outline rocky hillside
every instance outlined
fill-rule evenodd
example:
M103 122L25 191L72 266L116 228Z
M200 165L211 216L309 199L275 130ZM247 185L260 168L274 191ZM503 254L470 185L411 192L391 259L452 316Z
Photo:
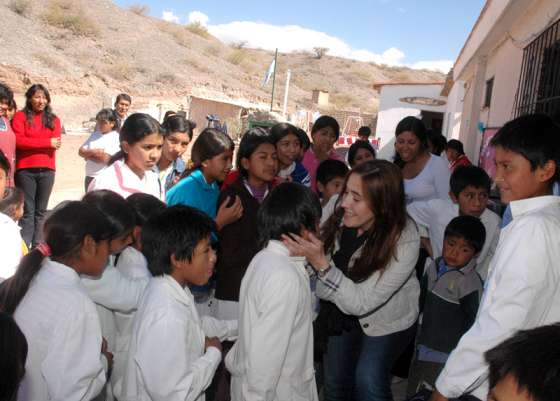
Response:
M224 44L199 27L179 25L143 15L141 11L120 8L109 0L86 1L82 0L0 0L0 14L2 18L2 33L0 37L0 80L9 84L18 94L18 101L28 84L38 82L45 83L50 89L55 110L64 120L69 127L77 126L94 115L96 110L109 105L110 97L123 90L133 96L135 105L146 105L149 100L167 100L176 104L184 103L185 97L189 95L263 103L270 103L270 86L263 89L260 84L273 56L271 52ZM313 53L279 54L277 79L278 87L277 107L280 107L286 69L292 70L289 108L311 107L311 90L318 88L330 91L332 107L339 109L359 109L363 112L374 113L378 103L371 84L375 81L426 81L443 80L443 75L432 71L395 68L327 56L319 58Z

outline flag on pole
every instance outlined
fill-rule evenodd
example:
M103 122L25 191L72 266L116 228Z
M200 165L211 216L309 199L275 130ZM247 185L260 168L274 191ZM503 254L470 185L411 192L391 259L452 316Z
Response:
M274 59L273 59L269 67L262 85L263 87L267 85L274 73L275 69L276 60Z

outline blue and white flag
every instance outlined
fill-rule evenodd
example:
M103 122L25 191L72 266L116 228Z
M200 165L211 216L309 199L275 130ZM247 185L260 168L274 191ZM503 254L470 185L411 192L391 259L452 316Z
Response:
M274 73L275 69L275 64L276 60L274 59L273 59L269 67L262 85L263 87L267 85L270 79Z

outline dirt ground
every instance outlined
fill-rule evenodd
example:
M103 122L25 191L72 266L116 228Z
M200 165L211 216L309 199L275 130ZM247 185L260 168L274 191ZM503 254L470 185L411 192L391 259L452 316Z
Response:
M49 202L49 210L62 201L67 200L78 200L83 196L84 192L85 161L78 154L78 148L87 140L88 135L66 135L62 137L62 147L57 151L56 162L57 168L54 187Z

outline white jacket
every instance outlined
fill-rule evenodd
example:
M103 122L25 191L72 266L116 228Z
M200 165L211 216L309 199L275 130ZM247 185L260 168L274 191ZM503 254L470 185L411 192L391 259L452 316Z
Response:
M457 397L469 391L480 399L486 399L488 393L487 368L484 358L484 353L511 336L518 330L524 330L560 321L560 196L543 196L510 202L513 219L506 227L502 228L497 249L491 262L487 281L476 320L471 329L464 334L454 351L450 355L444 369L436 382L437 389L446 397Z
M59 400L66 401L90 400L100 392L106 380L106 361L100 352L102 339L98 317L94 305L80 281L78 274L68 266L52 261L47 258L31 284L28 291L15 311L14 318L28 341L28 354L26 364L26 373L19 391L18 400L23 401Z
M355 283L344 275L332 262L330 271L318 280L316 291L317 297L334 302L342 312L359 317L362 329L367 336L381 336L405 330L413 325L418 317L419 309L419 296L420 290L414 267L418 258L420 243L419 235L415 223L409 218L407 224L397 244L396 258L392 258L382 275L378 270L363 282ZM361 253L361 248L351 256L349 267L355 262ZM339 246L337 241L333 254L337 251Z
M145 171L143 178L138 177L127 165L123 160L118 160L101 170L88 187L88 192L104 189L113 191L126 198L134 193L146 193L154 196L165 202L165 192L159 178L158 174L150 170Z
M114 321L116 329L116 334L115 347L113 352L114 356L114 362L111 377L110 379L114 396L118 399L121 399L122 383L124 377L126 366L126 360L130 341L132 334L133 321L136 310L125 312L114 311ZM124 275L132 279L148 279L152 277L147 267L147 261L143 254L131 246L127 246L119 256L116 269Z
M88 276L81 276L82 283L87 290L88 294L95 304L97 309L101 326L103 336L107 340L110 352L114 352L116 345L116 339L117 335L114 311L125 312L130 312L136 309L143 293L149 281L149 278L143 278L133 279L121 273L113 264L113 260L112 256L109 263L106 267L101 277L95 278Z
M313 366L313 342L311 296L309 277L305 269L303 258L290 258L288 249L279 241L270 241L267 247L256 255L251 262L242 281L240 293L240 309L239 338L225 359L226 367L232 373L231 392L231 401L318 401Z
M143 401L147 400L162 401L179 401L204 400L204 391L210 384L221 358L220 350L210 346L205 352L205 337L217 336L221 339L232 338L237 334L237 321L221 322L209 317L200 318L196 310L193 296L187 288L183 289L172 276L154 277L145 292L134 318L133 331L127 359L127 367L123 384L122 401Z
M15 221L10 217L0 212L0 253L1 257L0 264L0 282L10 277L14 274L23 255L23 243L20 231L21 229Z

